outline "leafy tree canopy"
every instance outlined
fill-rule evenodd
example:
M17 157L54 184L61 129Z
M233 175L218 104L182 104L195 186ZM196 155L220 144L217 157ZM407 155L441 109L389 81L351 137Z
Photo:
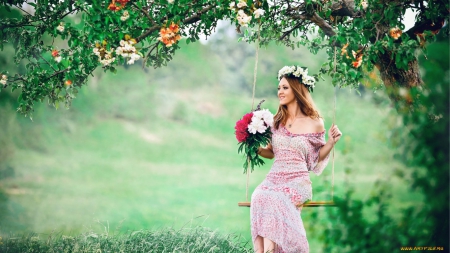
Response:
M384 84L390 87L416 87L422 84L417 61L417 51L426 49L427 44L445 25L449 17L449 1L389 0L304 0L300 1L278 0L273 1L243 0L129 0L93 1L71 0L67 1L39 0L34 2L9 0L0 2L0 47L3 51L6 45L13 45L15 52L13 63L25 66L14 74L0 69L2 88L20 89L19 105L18 111L26 115L32 113L34 102L47 100L56 107L61 103L68 105L96 68L101 67L106 72L117 72L117 65L132 64L139 59L147 66L160 67L170 61L181 45L198 41L201 35L211 36L219 20L229 20L235 24L238 32L243 31L243 40L250 42L259 41L261 47L273 41L293 48L305 45L314 53L323 48L329 56L320 72L330 74L334 85L356 87L364 76L376 67ZM405 31L402 22L407 8L417 12L415 26ZM55 41L64 41L57 46Z

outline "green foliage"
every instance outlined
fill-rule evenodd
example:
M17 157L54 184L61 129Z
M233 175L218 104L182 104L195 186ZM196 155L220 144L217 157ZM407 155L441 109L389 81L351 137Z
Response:
M68 236L54 233L49 235L47 239L42 238L37 234L19 235L0 238L0 252L21 252L25 253L50 252L71 252L73 253L82 252L152 252L156 253L163 252L184 252L188 253L207 252L226 252L233 253L238 252L245 253L253 252L250 246L238 236L231 234L226 235L201 227L176 229L168 228L155 231L142 230L130 232L126 234L116 234L112 235L107 232L101 234L90 232L74 236Z
M245 142L240 143L238 149L238 153L245 153L245 161L243 165L244 173L246 173L249 165L252 173L255 166L261 166L265 164L264 160L261 159L258 154L258 148L262 146L266 146L270 143L271 137L271 131L267 131L262 134L253 134L249 136Z
M393 63L388 65L387 76L381 75L384 80L395 79L395 71L408 69L411 64L416 64L416 50L421 48L424 42L414 34L435 33L449 17L449 4L444 1L435 1L425 6L423 2L371 1L366 9L360 0L335 5L334 1L317 1L295 2L284 0L275 4L268 1L246 1L246 6L239 8L229 6L239 4L234 0L208 1L197 1L177 0L173 1L121 0L111 7L112 3L80 0L64 1L47 0L26 4L27 9L22 8L24 1L1 1L0 8L2 15L0 22L0 49L10 44L15 50L14 63L24 65L26 69L15 71L1 69L0 74L6 75L8 79L3 88L20 89L18 112L31 115L35 102L46 101L56 107L63 103L67 108L96 68L100 67L106 72L116 73L120 64L133 64L129 57L117 52L122 40L136 42L135 47L143 65L157 67L166 66L183 44L176 41L169 46L161 38L160 30L174 24L179 25L179 34L185 38L186 44L200 40L200 36L210 36L217 26L219 20L230 20L236 24L238 30L245 29L243 40L249 42L260 41L260 45L265 46L274 41L294 49L305 44L313 54L324 48L329 56L320 73L331 74L334 86L347 87L357 87L366 74L365 69L371 70L383 57L388 57ZM416 25L396 40L389 36L389 28L404 27L401 22L408 7L418 12ZM255 15L257 9L266 11L259 17ZM99 56L93 53L94 48L103 50ZM347 53L340 53L343 46L347 44ZM247 21L243 22L241 14L246 16ZM129 18L123 18L127 12ZM415 82L420 85L420 78Z
M397 215L387 214L388 207L395 204L391 197L397 193L393 190L391 180L379 181L370 197L364 201L358 200L353 197L354 189L350 188L345 196L336 200L338 209L328 210L328 215L333 225L322 234L325 240L324 252L387 252L400 251L400 247L416 246L441 247L448 251L449 225L449 176L448 172L449 164L449 96L449 53L448 44L445 40L430 47L426 58L421 59L424 70L424 79L427 83L426 87L412 89L402 95L418 101L418 106L411 110L407 108L408 104L402 103L395 104L398 113L393 120L402 122L391 131L391 141L397 148L397 157L408 166L408 171L393 171L391 176L397 176L408 183L412 192L420 192L424 198L425 202L419 202L414 206L397 210ZM375 210L376 215L375 219L370 219L363 213L368 209Z

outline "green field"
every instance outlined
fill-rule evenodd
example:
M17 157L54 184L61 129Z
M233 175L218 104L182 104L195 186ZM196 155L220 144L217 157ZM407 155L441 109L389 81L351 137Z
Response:
M12 152L0 162L0 237L29 231L47 235L54 231L73 236L87 231L116 231L124 233L135 230L199 225L225 233L239 234L250 240L249 209L236 206L237 202L245 201L246 176L242 173L243 156L237 154L237 142L234 136L234 123L251 108L251 84L254 57L243 58L241 79L222 64L223 56L214 52L211 45L198 44L183 48L167 68L142 70L139 65L120 69L117 75L98 72L87 87L83 87L69 110L62 108L56 109L44 104L38 106L33 116L33 121L16 114L11 101L17 94L4 94L0 102L4 147ZM361 97L349 89L337 91L336 121L344 136L336 147L335 168L335 195L340 196L348 186L353 187L358 198L364 199L370 196L373 183L380 178L391 178L394 200L390 210L394 213L400 208L421 201L420 195L409 192L405 183L393 176L394 170L408 170L393 157L394 148L388 145L391 109L387 103L374 104L370 90ZM261 51L256 102L267 99L263 106L275 113L277 106L275 73L281 66L304 60L312 72L317 71L320 61L309 61L323 56L313 56L304 51L272 47ZM330 127L333 117L334 89L328 81L322 81L312 94L325 120L326 129ZM329 200L331 189L331 163L320 177L311 174L315 200ZM273 161L268 160L264 167L256 169L250 176L250 192L263 180ZM325 212L322 208L304 208L302 215L307 232L320 230L320 226L308 222L312 214ZM314 233L308 233L312 252L318 252L321 243ZM230 80L235 80L235 87L228 84Z

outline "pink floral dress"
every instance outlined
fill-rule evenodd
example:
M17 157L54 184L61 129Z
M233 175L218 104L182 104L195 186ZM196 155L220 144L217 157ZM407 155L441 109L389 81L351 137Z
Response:
M272 143L275 160L270 171L263 182L256 188L252 195L250 212L251 220L251 230L253 243L258 235L274 241L277 245L277 253L302 253L309 252L309 246L307 241L306 234L300 215L301 208L297 206L307 201L312 199L312 188L309 176L309 170L320 176L328 162L329 155L322 162L318 162L320 149L325 143L325 131L318 133L296 134L291 133L281 124L278 129L272 128Z

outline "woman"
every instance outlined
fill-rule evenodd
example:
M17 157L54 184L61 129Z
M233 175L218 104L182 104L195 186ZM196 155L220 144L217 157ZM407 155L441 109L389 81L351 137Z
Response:
M282 68L279 72L278 97L280 102L278 111L274 117L271 143L267 147L258 149L258 154L263 157L271 159L275 157L273 165L265 179L253 192L251 200L251 230L255 251L259 253L274 252L296 253L309 252L309 248L304 227L300 215L301 205L312 198L312 189L309 177L309 170L318 175L322 172L327 164L330 151L342 135L337 126L333 125L328 132L328 141L325 143L325 132L324 123L315 106L310 94L314 86L315 79L307 75L307 69L293 66Z

